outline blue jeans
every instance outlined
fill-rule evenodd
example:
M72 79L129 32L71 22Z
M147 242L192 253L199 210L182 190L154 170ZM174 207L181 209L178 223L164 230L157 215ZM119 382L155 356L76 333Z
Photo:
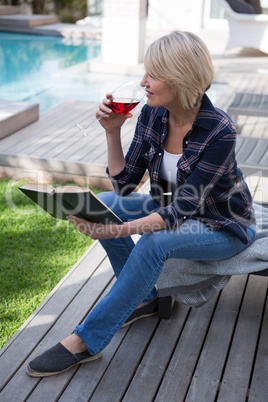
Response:
M117 279L110 291L96 306L89 314L82 325L77 326L75 332L83 340L91 354L96 354L105 348L115 334L121 327L125 321L141 302L149 301L158 294L155 286L165 261L170 258L197 260L219 260L228 258L244 250L248 245L243 244L241 240L235 237L229 231L210 231L208 227L200 221L190 219L174 230L162 230L150 233L143 233L136 245L130 237L122 238L115 238L99 241L106 251L111 263ZM125 197L121 197L112 192L99 193L99 197L107 205L124 221L134 220L148 215L158 205L148 194L133 193ZM255 226L250 226L247 230L252 242L255 235Z

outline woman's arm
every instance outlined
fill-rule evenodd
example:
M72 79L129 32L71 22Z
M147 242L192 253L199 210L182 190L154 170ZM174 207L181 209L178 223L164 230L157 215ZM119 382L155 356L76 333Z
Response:
M108 159L108 166L109 172L111 176L115 176L119 174L124 169L125 165L125 160L122 147L121 138L121 127L124 123L126 119L134 116L130 113L125 115L121 115L113 112L109 106L111 102L112 96L111 94L107 94L106 97L99 106L99 109L96 114L96 117L103 115L103 118L99 121L105 130L106 134L107 145Z
M67 219L83 234L90 237L95 240L98 239L119 238L130 236L136 234L141 234L149 232L153 232L161 230L166 228L166 223L161 217L158 213L153 213L148 216L128 222L126 222L122 225L106 225L93 223L70 215Z

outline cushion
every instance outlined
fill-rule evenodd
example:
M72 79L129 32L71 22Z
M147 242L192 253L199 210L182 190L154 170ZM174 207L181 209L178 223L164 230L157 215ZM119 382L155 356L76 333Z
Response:
M257 14L262 14L262 8L260 2L260 0L246 0L246 2L254 8L254 13Z
M227 0L227 1L233 10L238 13L255 14L255 10L253 6L245 1L243 0ZM252 1L251 0L247 0L250 1ZM253 1L255 0L252 0Z

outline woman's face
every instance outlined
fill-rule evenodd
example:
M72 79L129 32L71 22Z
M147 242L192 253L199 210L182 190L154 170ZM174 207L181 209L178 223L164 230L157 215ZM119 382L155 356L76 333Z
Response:
M178 96L173 89L168 86L167 84L162 81L152 78L147 72L143 77L141 82L141 86L145 87L146 91L147 103L150 106L154 107L158 106L162 106L168 109L173 106L175 102L178 102Z

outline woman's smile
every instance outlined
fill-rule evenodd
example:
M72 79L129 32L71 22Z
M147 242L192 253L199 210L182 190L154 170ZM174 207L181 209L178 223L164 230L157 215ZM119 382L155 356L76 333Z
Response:
M155 94L147 89L145 89L146 91L146 97L149 98L153 96Z

